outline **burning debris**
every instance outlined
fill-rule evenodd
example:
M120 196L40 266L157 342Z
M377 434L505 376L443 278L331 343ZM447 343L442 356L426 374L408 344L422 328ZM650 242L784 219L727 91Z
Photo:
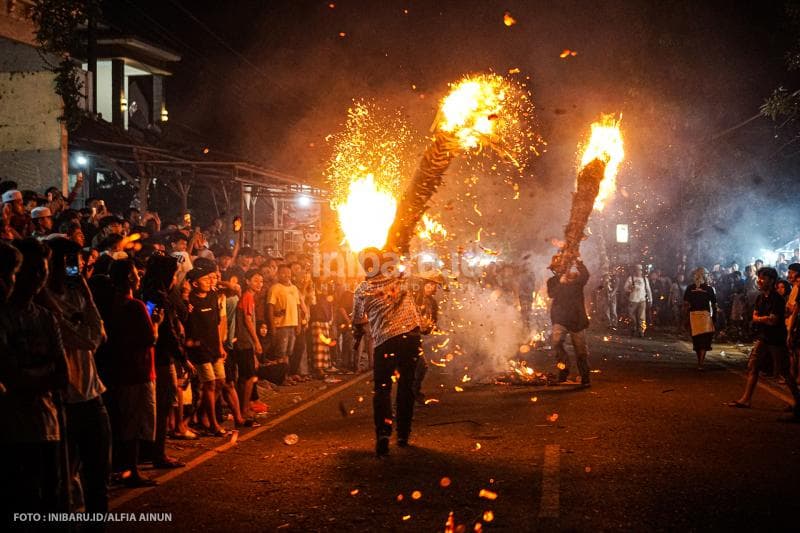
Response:
M557 384L557 375L550 373L536 371L533 367L528 366L525 361L519 361L509 360L509 371L495 379L495 384L512 385L545 386ZM532 399L531 401L537 401Z

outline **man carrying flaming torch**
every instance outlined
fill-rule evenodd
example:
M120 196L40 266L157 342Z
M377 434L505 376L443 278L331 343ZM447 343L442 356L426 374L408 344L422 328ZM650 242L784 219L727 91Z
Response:
M585 330L589 324L584 305L583 289L589 278L588 270L580 259L580 243L585 237L584 232L593 209L602 209L603 201L614 189L614 178L624 153L618 122L609 116L604 116L601 122L593 124L591 138L583 154L569 219L565 232L564 244L551 261L550 268L554 274L547 283L549 297L553 299L551 310L551 318L553 325L551 344L556 352L560 383L567 381L570 369L567 354L564 345L567 333L571 336L582 387L590 386L588 356ZM572 270L573 265L577 268L577 272Z
M517 88L501 77L494 75L481 75L466 78L454 85L449 95L444 99L434 127L433 141L426 150L409 186L397 206L397 213L388 232L371 239L372 244L360 245L354 251L362 250L359 258L367 278L355 290L353 315L354 337L356 350L368 324L374 340L374 387L373 406L376 431L376 456L388 455L392 425L391 388L395 370L399 373L397 403L397 443L402 447L407 445L411 430L414 401L412 385L420 353L421 322L406 275L399 268L400 255L408 252L411 239L430 199L442 181L444 173L454 158L461 152L491 148L519 166L518 159L511 154L522 145L513 134L520 131L521 118L519 111L526 108L525 99L512 98ZM361 218L355 225L340 224L352 249L356 235L376 226L370 218ZM354 196L352 186L351 193L338 211L340 220L354 221L363 210L350 207L365 206L368 202L351 202ZM339 154L332 165L333 173L350 161ZM369 193L363 198L375 198L385 193L364 182ZM501 140L506 144L510 140L510 148L500 148ZM375 215L391 212L388 206Z

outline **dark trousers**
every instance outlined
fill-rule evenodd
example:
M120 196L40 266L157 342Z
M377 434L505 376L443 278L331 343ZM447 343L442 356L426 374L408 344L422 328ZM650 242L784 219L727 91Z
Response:
M391 402L392 380L395 370L399 372L397 399L397 432L399 437L406 438L410 435L414 404L413 384L418 360L420 356L421 339L418 332L412 332L391 338L375 348L374 353L374 367L373 371L374 387L373 406L376 435L380 437L390 437L392 430L392 406Z
M71 404L66 404L67 426L67 434L69 449L70 473L73 478L79 475L85 509L88 513L108 511L108 489L111 466L111 431L108 413L102 399L99 397L89 401Z

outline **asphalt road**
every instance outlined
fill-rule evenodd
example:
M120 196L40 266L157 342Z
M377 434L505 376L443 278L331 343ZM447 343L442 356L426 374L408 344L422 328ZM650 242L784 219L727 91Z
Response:
M238 442L194 456L189 468L169 473L170 478L154 489L115 493L114 512L172 513L169 524L116 524L114 529L170 528L188 531L443 531L451 511L456 529L504 531L796 530L800 471L800 424L781 422L787 390L772 380L757 391L751 410L731 409L724 404L742 393L743 347L716 347L705 372L696 371L690 346L676 338L634 339L596 334L591 339L593 387L500 385L487 378L461 383L465 369L432 367L424 389L439 402L416 410L411 448L399 449L393 444L389 458L375 458L369 375L332 386L266 419L266 426L239 436ZM533 361L538 368L552 368L552 362L541 352ZM296 445L283 442L287 434L299 436Z

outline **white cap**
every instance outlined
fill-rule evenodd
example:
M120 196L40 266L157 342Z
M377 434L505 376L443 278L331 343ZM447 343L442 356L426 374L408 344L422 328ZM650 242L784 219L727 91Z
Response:
M12 189L5 192L2 196L2 202L5 203L12 202L16 200L23 200L22 194L20 191Z
M31 218L36 219L48 217L52 217L52 213L48 207L35 207L31 212Z

